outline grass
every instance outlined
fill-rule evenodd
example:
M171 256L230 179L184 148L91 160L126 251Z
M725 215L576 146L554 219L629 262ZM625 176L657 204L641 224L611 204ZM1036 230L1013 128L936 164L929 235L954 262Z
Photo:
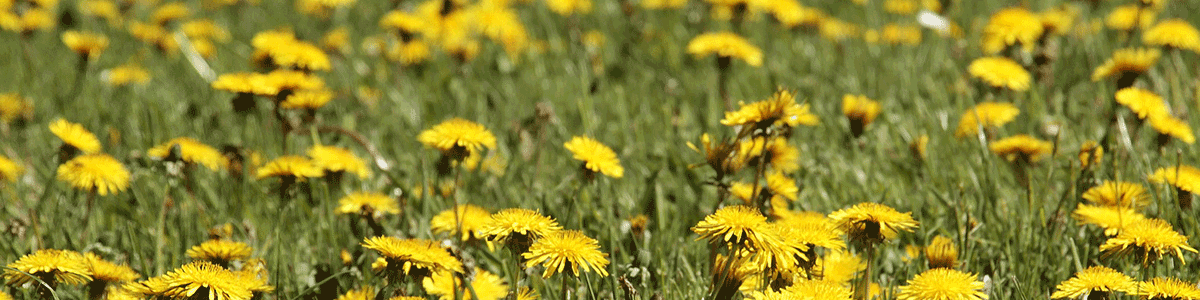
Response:
M333 71L319 73L338 96L318 113L317 124L342 127L362 135L392 167L336 186L314 179L312 201L279 202L272 191L274 181L232 176L199 168L187 179L145 155L145 150L176 136L191 136L211 145L234 145L259 152L263 160L298 153L316 143L346 146L365 158L368 152L348 136L324 132L292 135L285 146L267 105L243 116L229 110L229 93L213 90L180 53L163 54L106 23L76 14L76 28L105 33L112 42L100 58L89 64L77 96L67 95L75 82L77 57L62 45L59 28L22 36L3 32L0 91L18 93L33 100L35 113L27 123L0 126L0 155L19 161L27 172L15 182L0 182L2 237L0 262L11 262L36 249L49 248L96 252L127 264L147 277L164 273L189 261L183 252L207 239L207 229L227 222L236 228L235 240L247 242L269 267L274 299L305 299L319 282L316 270L334 270L339 291L382 282L367 269L374 256L361 248L348 217L332 213L338 197L353 190L384 191L403 201L402 214L382 220L388 235L430 238L429 219L453 203L430 193L438 153L416 142L417 133L448 118L459 117L482 123L499 138L494 153L506 162L503 175L463 171L459 200L494 210L511 207L533 208L595 238L610 257L610 277L588 276L579 284L599 299L630 299L620 286L627 280L641 299L697 299L707 294L710 276L707 246L688 230L718 205L710 169L689 167L704 158L684 146L704 133L728 137L733 131L717 123L725 112L716 88L712 58L695 58L683 52L688 39L705 31L731 29L727 23L709 18L705 4L695 1L683 10L637 11L627 19L615 1L596 1L594 13L577 17L579 30L601 32L607 39L598 52L602 72L596 72L584 48L570 39L569 20L547 10L540 2L517 6L530 37L544 42L545 51L508 58L496 44L485 41L480 56L464 65L441 53L418 68L404 68L362 50L363 37L380 34L376 21L393 5L388 1L362 1L323 20L297 13L288 2L268 1L241 9L202 10L198 1L186 1L198 17L212 18L233 35L207 63L219 74L249 70L250 38L259 31L289 26L302 39L314 41L336 25L350 29L352 50L332 55ZM1077 225L1069 215L1083 191L1077 182L1120 179L1147 184L1154 203L1144 214L1170 221L1194 246L1200 229L1191 212L1177 209L1172 188L1145 183L1145 175L1160 167L1196 164L1200 151L1176 141L1159 151L1148 128L1111 126L1110 115L1129 116L1114 106L1112 82L1091 82L1091 72L1117 48L1141 43L1110 29L1052 39L1059 53L1052 65L1053 81L1037 78L1030 92L991 91L966 75L966 65L981 55L977 41L989 15L1013 1L961 1L949 14L967 33L962 39L942 38L927 29L919 46L868 44L857 38L835 43L806 30L782 30L765 15L749 19L741 33L766 53L763 68L735 62L729 89L734 100L758 101L780 88L794 90L822 118L819 126L798 128L789 140L801 150L801 170L793 176L802 190L792 208L826 213L862 202L880 202L912 214L921 227L880 247L874 280L886 289L897 288L925 268L919 261L903 261L904 245L924 245L936 235L947 235L960 246L961 269L990 279L989 296L996 299L1041 299L1076 271L1100 263L1134 275L1151 273L1196 281L1200 267L1168 258L1149 271L1128 260L1102 257L1097 247L1106 239L1096 228ZM55 180L58 140L46 128L48 123L59 117L82 124L100 137L105 151L123 161L134 177L129 191L97 198L93 215L83 224L85 194ZM982 100L1013 102L1022 114L998 135L1031 134L1056 143L1054 155L1030 169L1033 207L1003 159L990 153L978 138L954 139L953 130L962 111ZM1177 115L1200 109L1195 52L1167 52L1141 84L1165 97ZM575 135L592 136L614 149L627 171L622 179L600 178L594 185L582 185L577 163L561 145ZM857 142L849 142L849 125L839 109L842 94L863 94L882 103L884 112ZM911 22L912 17L885 14L876 2L865 8L841 0L809 4L844 20L875 28L890 22ZM139 62L153 74L151 84L115 88L102 83L103 70L128 61ZM1097 173L1081 179L1076 152L1084 140L1098 140L1106 134L1115 137L1105 145L1105 161ZM1064 4L1082 9L1077 24L1101 17L1118 3L1105 2L1094 8L1083 3L1029 2L1033 12ZM1173 1L1158 17L1200 21L1198 1ZM635 241L621 222L637 214L649 215L648 237ZM909 156L908 144L921 135L929 135L928 159L919 163ZM526 276L545 298L555 298L558 282ZM472 249L474 263L506 275L478 249ZM338 256L343 248L354 254L354 263L344 267ZM31 290L8 287L18 299L34 297ZM151 7L137 4L130 18L147 15ZM83 291L65 287L63 299L82 297ZM74 11L75 1L62 1L59 9ZM377 97L358 92L363 87L378 91Z

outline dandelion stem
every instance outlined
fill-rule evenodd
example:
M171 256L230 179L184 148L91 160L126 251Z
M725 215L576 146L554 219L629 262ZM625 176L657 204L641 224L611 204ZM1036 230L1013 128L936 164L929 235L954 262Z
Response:
M858 287L854 290L856 299L863 300L869 299L869 292L871 284L871 278L874 264L875 248L875 243L869 241L866 245L864 252L866 261L866 267L864 271Z

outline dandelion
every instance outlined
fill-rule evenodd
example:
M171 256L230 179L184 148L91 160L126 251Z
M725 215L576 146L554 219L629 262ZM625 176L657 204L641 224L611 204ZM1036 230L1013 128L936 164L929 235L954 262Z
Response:
M1008 58L996 56L976 59L968 66L968 71L972 76L980 79L991 86L999 88L1007 88L1016 91L1025 91L1029 89L1031 82L1031 76L1025 69L1015 62Z
M1050 142L1038 139L1028 135L1020 134L999 140L989 145L989 149L996 154L1011 162L1030 163L1039 161L1053 150L1053 146Z
M1148 176L1149 181L1158 184L1167 183L1171 185L1176 189L1177 199L1181 208L1190 209L1193 195L1200 193L1200 170L1194 167L1183 165L1175 167L1160 168Z
M86 283L92 280L90 269L84 256L77 252L66 250L42 249L30 254L24 255L16 261L7 265L2 277L10 286L19 286L40 280L49 284L51 288L56 288L58 284L76 285Z
M1162 46L1190 50L1194 52L1200 52L1200 32L1187 21L1180 19L1170 19L1161 21L1143 33L1142 38L1144 43L1151 46Z
M83 58L87 60L94 60L100 56L102 52L106 49L109 43L108 38L97 33L69 30L63 33L62 38L63 43L70 49L78 54Z
M95 154L101 152L101 146L99 140L90 132L82 126L78 124L70 122L60 118L49 125L49 128L52 133L63 141L63 145L60 151L73 157L76 153L91 154Z
M909 149L913 157L919 161L924 161L927 157L927 151L929 140L928 135L922 134L911 142L909 145Z
M985 133L991 130L1002 126L1012 121L1019 115L1020 111L1016 106L1010 103L996 102L983 102L969 109L963 113L955 132L956 137L961 138L978 132L979 128L983 128Z
M592 4L591 0L545 0L546 6L552 11L563 16L570 16L576 13L585 14L590 13L592 9Z
M164 26L169 22L184 19L191 15L191 11L182 3L168 3L159 7L152 12L150 19L152 23Z
M409 41L393 44L388 50L386 57L390 60L398 62L403 66L410 66L417 65L426 61L432 57L432 52L428 43L423 40L418 39L414 39Z
M881 110L881 105L877 102L868 98L864 95L844 95L842 102L842 110L844 115L850 120L851 130L852 134L856 137L861 136L866 125L871 124Z
M436 242L420 239L402 239L386 236L379 236L365 239L361 246L379 252L386 265L382 271L388 276L398 276L391 279L398 280L408 276L414 278L417 283L424 278L440 272L448 272L463 273L463 264Z
M132 281L141 276L126 265L119 265L105 260L93 253L84 253L84 259L88 266L92 279L87 285L90 299L101 299L109 287L120 287L116 284Z
M33 106L31 101L16 93L5 93L0 95L0 123L10 123L19 120L28 120L32 118L33 110Z
M1048 35L1052 34L1057 35L1065 35L1072 27L1079 12L1065 6L1060 6L1040 13L1039 17L1042 22L1044 30L1044 34Z
M984 283L976 279L976 275L945 268L935 268L924 272L909 280L907 285L901 287L896 299L905 300L948 300L952 299L969 300L981 300L989 298L983 291Z
M1195 137L1190 126L1186 121L1178 119L1164 112L1149 116L1149 123L1154 130L1159 134L1157 140L1160 147L1164 146L1172 137L1189 145L1195 143Z
M929 264L929 269L944 268L953 269L957 264L958 248L949 238L939 235L932 240L926 249L925 254Z
M111 68L101 76L105 77L108 84L114 86L127 86L133 84L145 84L150 81L151 78L149 72L137 64L131 63Z
M748 206L736 205L721 208L698 223L691 230L701 236L696 240L707 239L710 244L731 246L738 245L744 245L753 249L759 247L763 242L763 236L767 228L766 218L757 210Z
M496 148L496 139L493 134L480 124L459 118L452 118L420 133L417 138L419 142L429 147L434 148L442 152L443 156L460 160L464 158L471 152L479 151L485 148Z
M444 210L433 217L430 222L430 228L436 234L441 234L460 235L462 241L475 240L481 240L485 238L483 231L491 221L491 213L479 206L467 204L457 206L457 212L453 209Z
M24 167L13 161L4 156L0 155L0 182L8 181L11 182L16 182L19 177L24 171Z
M1119 90L1115 95L1116 101L1129 109L1141 119L1146 119L1153 116L1167 113L1167 108L1162 98L1152 92L1143 89L1132 87Z
M253 249L244 243L225 240L209 240L187 250L186 255L191 258L198 260L207 261L220 266L228 266L231 262L249 258Z
M346 27L342 26L326 32L321 39L321 45L328 51L344 53L348 51L350 43L350 32Z
M193 138L187 137L180 137L172 139L167 142L154 147L147 150L147 155L154 158L165 160L181 160L188 163L202 165L214 171L220 170L228 167L229 162L219 150L210 146L204 144Z
M818 32L821 37L834 42L841 42L860 35L861 29L856 23L849 22L830 17L821 19L818 30Z
M281 107L287 109L298 109L315 110L324 106L333 99L333 94L327 90L301 90L293 93L287 96L281 104Z
M1100 79L1117 76L1117 89L1123 89L1132 86L1135 80L1142 74L1148 71L1157 62L1161 55L1160 50L1156 49L1134 48L1126 48L1116 50L1111 58L1093 71L1092 80L1099 81Z
M1084 204L1080 203L1072 215L1078 220L1080 224L1089 224L1098 226L1104 229L1105 236L1115 236L1129 225L1147 219L1144 215L1132 209L1112 206L1101 206Z
M915 46L921 43L922 37L922 32L920 27L909 25L886 24L879 33L881 39L885 42L892 45L897 45L902 44Z
M480 232L486 238L491 241L504 244L516 253L525 253L534 241L562 229L554 219L542 215L535 211L517 208L509 208L493 213L491 219Z
M540 299L540 295L537 291L532 289L528 287L520 287L519 291L514 291L517 300L536 300Z
M1105 25L1114 30L1125 31L1131 31L1136 28L1143 28L1152 25L1157 16L1157 11L1143 8L1136 4L1126 4L1114 8L1105 18Z
M1023 8L1005 8L992 15L984 29L983 42L984 53L993 54L999 53L1009 46L1015 45L1019 43L1027 50L1032 50L1044 32L1044 28L1037 15Z
M1088 140L1080 147L1079 158L1082 168L1086 169L1092 166L1100 164L1104 155L1104 148L1094 141Z
M187 37L194 39L225 41L230 40L230 33L210 19L197 19L183 23L180 27Z
M819 123L818 117L809 111L809 105L795 103L795 97L793 93L785 90L779 90L772 97L765 100L748 104L742 104L738 110L726 112L721 124L728 126L742 126L749 125L751 129L765 129L771 126L781 126L794 127L799 125L814 126Z
M697 57L712 55L718 56L720 62L722 59L726 61L735 58L745 61L749 65L757 67L762 65L763 59L763 54L761 50L742 37L732 32L715 32L702 34L692 39L687 46L687 52ZM723 65L728 68L728 61Z
M395 200L388 196L377 192L355 192L347 195L338 200L338 206L335 213L342 214L347 214L369 216L373 218L379 218L384 216L397 214L401 212Z
M182 266L162 276L162 295L173 298L202 299L238 299L247 300L251 298L253 294L246 283L237 274L222 267L205 261L197 261Z
M308 150L308 155L312 158L312 162L314 166L323 170L327 175L334 174L334 177L340 178L340 174L347 173L354 174L361 179L369 177L371 173L370 169L365 161L355 155L347 149L334 146L315 145Z
M1052 299L1078 299L1082 297L1089 299L1104 299L1113 292L1121 292L1128 293L1135 290L1135 283L1132 278L1113 269L1103 266L1093 266L1078 272L1071 278L1058 284L1055 291L1051 296ZM1094 298L1093 295L1100 296Z
M848 208L833 212L829 216L837 225L849 235L852 241L874 244L892 238L900 231L909 231L918 226L918 222L911 217L911 213L901 213L886 205L875 203L861 203Z
M372 300L376 299L376 295L375 288L370 286L366 286L356 289L350 290L336 298L336 300Z
M585 272L595 272L603 276L609 276L605 268L608 264L607 254L600 251L598 242L579 231L571 230L564 230L552 233L534 242L527 253L521 256L527 260L525 267L532 267L539 264L544 267L543 278L547 278L556 273L561 273L568 268L576 277L580 276L580 268Z
M564 143L564 147L572 153L574 158L583 162L584 177L593 178L595 173L600 173L615 178L622 178L624 171L619 160L616 156L615 152L608 147L589 137L574 136L570 141Z
M470 289L463 282L463 278L456 274L448 272L439 272L423 280L422 284L426 293L437 296L442 300L454 300L457 292L463 300L496 300L503 299L508 293L508 285L504 283L503 278L479 268L475 268L470 279ZM414 300L423 298L413 297Z
M57 173L57 178L68 183L75 188L103 196L120 192L128 188L130 183L130 173L118 160L105 154L89 154L74 158L59 166Z
M1141 259L1143 264L1159 260L1165 255L1176 255L1183 262L1183 251L1197 252L1197 250L1189 246L1187 237L1175 231L1169 223L1160 219L1146 219L1130 223L1114 237L1107 239L1100 249L1105 256L1120 255L1120 256L1133 255Z
M815 264L813 274L819 274L821 280L843 284L848 284L855 278L857 273L865 270L867 266L865 262L858 256L848 251L840 250L827 251L825 255Z
M1102 184L1092 188L1084 192L1082 198L1096 204L1104 206L1125 207L1138 208L1149 204L1149 195L1146 194L1143 186L1137 183L1120 181L1122 182L1106 181Z
M774 18L787 28L794 28L800 26L811 28L815 28L821 24L822 20L828 17L825 13L815 8L807 7L794 0L787 0L783 1L772 1L764 4L764 9L771 13ZM647 0L642 2L644 7ZM686 1L678 1L683 4Z
M1149 281L1137 283L1136 287L1130 288L1127 292L1134 295L1140 296L1146 299L1176 299L1189 300L1200 299L1200 289L1193 283L1174 278L1155 277Z

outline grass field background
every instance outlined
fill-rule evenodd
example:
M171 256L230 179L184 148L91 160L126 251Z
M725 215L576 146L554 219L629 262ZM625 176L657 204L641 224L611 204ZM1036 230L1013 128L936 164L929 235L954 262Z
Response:
M339 186L312 180L314 200L279 201L274 182L196 168L190 178L181 178L144 152L174 137L191 136L210 145L235 145L259 152L263 161L287 154L299 154L317 142L347 147L365 159L370 153L348 136L329 132L293 134L284 142L267 104L244 116L230 110L231 93L214 90L181 53L162 53L103 21L75 14L75 28L104 33L111 41L107 50L88 66L76 96L69 95L76 82L78 58L59 39L64 25L24 37L12 32L0 33L0 92L15 92L33 100L34 115L27 123L2 125L0 153L27 168L16 182L1 182L0 262L12 262L36 249L49 248L96 252L126 263L146 277L161 274L189 261L183 252L207 239L207 229L227 223L235 227L233 239L249 244L267 264L275 290L268 299L304 299L317 282L317 269L331 268L343 290L381 282L367 269L374 256L354 233L350 217L333 213L338 197L355 190L383 191L401 199L403 213L382 219L389 235L439 239L429 231L429 218L454 204L429 192L437 186L434 164L439 154L416 141L417 133L453 116L479 122L496 134L503 173L463 172L458 198L493 211L510 207L533 208L597 239L610 258L610 278L590 274L586 284L599 299L626 299L618 280L630 280L642 299L698 299L709 293L709 247L689 229L718 207L716 189L704 183L714 175L707 167L688 167L705 159L685 145L704 133L730 137L734 131L718 123L724 113L712 57L696 58L684 52L688 40L702 32L733 29L726 21L714 20L701 0L677 10L642 10L626 18L618 1L595 1L593 13L568 18L550 12L540 1L516 5L523 23L540 47L513 58L486 40L478 57L466 64L440 53L418 67L406 67L369 54L361 47L365 37L381 34L377 20L394 6L390 1L362 1L322 19L298 13L290 1L267 1L255 6L206 10L199 1L186 1L196 18L210 18L232 33L207 62L217 74L252 71L250 37L261 31L286 27L314 44L333 27L343 26L350 31L350 51L330 54L333 70L319 73L336 96L311 125L334 125L362 134L390 167L362 180L350 177ZM989 277L991 299L1046 299L1059 281L1088 266L1102 264L1135 274L1167 275L1195 282L1200 276L1195 254L1187 254L1188 264L1167 258L1148 271L1132 260L1101 257L1098 247L1105 238L1099 229L1079 225L1069 214L1080 200L1078 146L1113 134L1100 167L1090 180L1124 180L1145 183L1153 203L1144 214L1169 221L1196 246L1196 212L1177 209L1174 188L1146 183L1146 175L1161 167L1197 164L1196 147L1176 141L1159 150L1148 127L1113 126L1113 115L1129 118L1111 99L1115 89L1111 81L1092 82L1091 73L1117 48L1140 44L1139 40L1108 28L1076 29L1051 41L1057 46L1049 77L1036 77L1029 92L993 91L966 74L967 65L981 54L979 37L989 15L1006 6L1023 5L1035 12L1066 4L1080 10L1076 26L1088 26L1121 2L1017 1L958 1L946 15L963 27L962 38L943 37L926 29L919 45L870 44L858 38L832 42L809 30L785 30L763 14L749 17L740 32L765 53L762 68L735 61L729 84L733 100L762 101L780 88L795 91L822 120L818 126L797 128L791 140L801 151L801 169L794 177L802 190L791 208L827 213L862 202L880 202L912 214L921 227L884 245L873 277L885 290L899 286L925 268L919 260L905 261L905 245L925 246L937 234L952 238L960 248L961 270ZM93 214L83 223L86 194L56 180L58 141L46 126L59 117L81 124L100 137L105 151L121 160L134 176L127 192L96 198ZM1031 196L1014 177L1007 161L989 152L979 138L956 139L952 134L963 111L984 100L1012 102L1022 109L1019 118L999 130L1001 136L1025 133L1056 142L1053 156L1030 168ZM1200 55L1185 51L1168 51L1143 81L1183 117L1200 108ZM575 135L591 136L614 149L626 170L624 179L601 178L585 185L578 164L561 145ZM870 29L890 23L915 24L915 16L884 13L878 0L861 7L847 0L804 3ZM843 94L863 94L883 104L882 114L854 141L840 105ZM114 88L101 81L105 68L136 61L152 73L150 84ZM1158 17L1200 21L1200 1L1171 1ZM593 30L605 36L595 66L579 35ZM639 213L649 216L647 238L635 241L624 222ZM914 160L907 147L921 135L928 135L928 160ZM555 299L558 281L530 277L546 299ZM472 259L502 275L501 269L476 250ZM128 18L144 17L153 7L138 3ZM33 292L9 287L16 299L33 299ZM344 267L338 255L345 248L356 262ZM83 298L81 291L64 288L62 299ZM75 12L76 1L61 1L58 10ZM417 5L403 0L401 10Z

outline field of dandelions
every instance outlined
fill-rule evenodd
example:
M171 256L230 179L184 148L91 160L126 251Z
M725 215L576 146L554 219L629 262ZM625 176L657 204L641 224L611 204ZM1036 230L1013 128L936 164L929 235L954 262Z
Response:
M1200 299L1196 193L1200 193L1200 153L1194 145L1200 99L1200 0L975 1L969 0L294 0L0 0L0 300L23 299L393 299L874 299L927 300L1034 299Z

